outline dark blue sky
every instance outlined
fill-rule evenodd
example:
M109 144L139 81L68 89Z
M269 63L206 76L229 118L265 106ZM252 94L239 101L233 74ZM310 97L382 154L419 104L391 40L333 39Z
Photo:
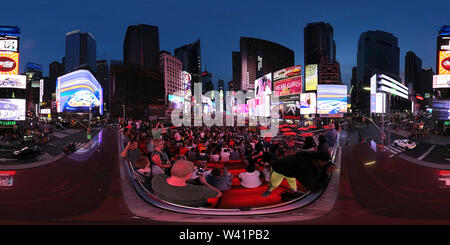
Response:
M404 57L407 51L412 50L422 59L424 67L431 67L435 70L436 33L442 25L450 24L450 17L448 9L448 0L420 1L367 1L363 0L341 1L334 0L296 1L233 0L219 1L175 1L171 0L157 1L148 0L144 1L131 0L111 1L82 0L78 1L45 0L31 1L14 1L8 11L2 11L0 25L18 25L21 29L21 59L20 72L24 70L26 62L34 62L44 65L44 74L48 74L48 64L55 60L61 61L65 49L65 33L77 29L92 33L97 43L97 59L123 60L123 41L127 26L141 23L159 26L160 48L171 52L179 46L201 39L202 69L207 65L208 71L212 72L214 81L220 78L227 82L232 79L231 51L239 51L239 37L244 36L259 38L276 42L295 51L295 64L303 65L303 29L308 22L328 21L334 28L334 37L337 49L337 59L341 64L342 80L348 84L351 77L351 68L356 65L357 42L361 33L370 30L381 30L393 33L399 40L401 77L404 73Z

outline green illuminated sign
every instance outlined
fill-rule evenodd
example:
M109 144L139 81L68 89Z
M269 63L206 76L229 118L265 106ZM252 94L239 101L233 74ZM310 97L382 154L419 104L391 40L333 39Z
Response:
M12 126L16 125L16 121L0 121L0 126Z

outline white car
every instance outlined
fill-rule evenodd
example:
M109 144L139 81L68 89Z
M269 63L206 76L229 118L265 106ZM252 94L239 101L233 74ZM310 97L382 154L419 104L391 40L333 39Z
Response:
M407 139L399 139L394 141L394 146L399 146L407 149L411 149L410 150L416 147L416 143Z

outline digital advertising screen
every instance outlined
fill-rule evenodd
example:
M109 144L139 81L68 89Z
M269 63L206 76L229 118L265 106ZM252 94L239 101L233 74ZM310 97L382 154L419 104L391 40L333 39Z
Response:
M300 94L302 91L302 77L300 76L296 76L298 77L294 77L281 80L274 82L274 90L275 96L282 96L296 94Z
M0 120L8 120L21 121L25 120L26 110L25 105L27 100L23 99L0 99Z
M303 114L315 114L316 112L316 103L317 105L316 94L314 93L304 93L300 94L300 113Z
M435 100L433 101L432 110L432 115L433 119L440 120L450 120L450 100Z
M18 52L18 48L19 42L18 38L13 36L0 36L0 51L13 52Z
M450 51L440 51L439 54L439 75L450 75Z
M313 91L317 90L318 80L318 64L311 64L305 66L305 91Z
M283 79L290 77L299 76L301 76L301 65L296 65L298 66L294 66L282 69L277 71L273 73L273 80L275 81Z
M13 52L0 52L0 74L14 75L18 75L19 65L19 53Z
M99 113L103 115L103 91L100 85L93 75L88 70L78 70L59 77L58 76L56 91L57 112L89 112L89 108L99 108Z
M433 87L434 89L441 88L450 88L450 75L434 75L433 78Z
M26 89L26 76L24 75L8 75L0 74L0 88L13 88Z
M272 91L272 75L273 74L269 73L256 80L255 81L255 98L261 98L265 96L266 95L270 95Z
M285 119L300 119L300 106L301 108L300 101L300 96L298 95L294 95L290 96L285 97L281 100L283 105L282 110L282 118Z
M317 85L317 114L328 114L330 115L342 113L347 113L347 85Z

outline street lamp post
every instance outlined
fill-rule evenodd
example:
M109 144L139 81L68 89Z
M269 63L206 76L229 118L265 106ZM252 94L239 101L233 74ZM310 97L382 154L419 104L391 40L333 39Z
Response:
M123 120L125 120L125 106L126 105L122 104L123 112Z

